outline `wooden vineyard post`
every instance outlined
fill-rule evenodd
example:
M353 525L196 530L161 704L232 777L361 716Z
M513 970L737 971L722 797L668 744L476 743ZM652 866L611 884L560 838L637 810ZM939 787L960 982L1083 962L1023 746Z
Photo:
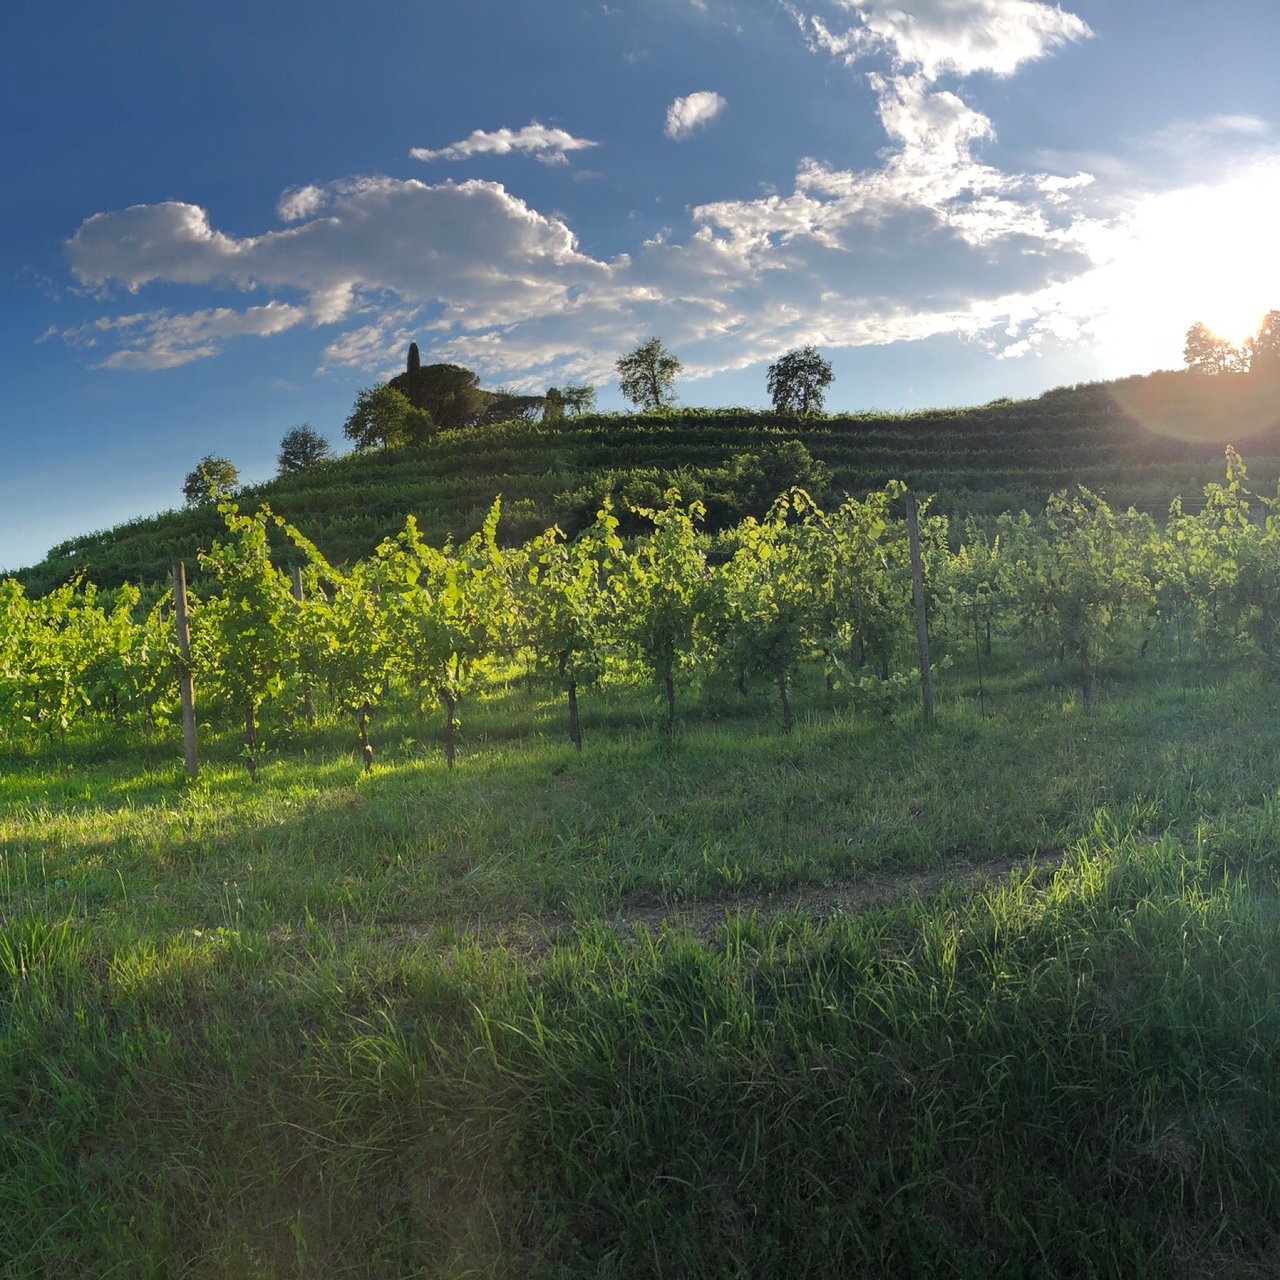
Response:
M926 721L932 718L933 710L933 696L929 650L929 639L917 507L915 495L909 492L905 496L906 521L909 541L912 575L912 584L919 653L923 716Z
M301 564L295 563L292 568L292 588L295 601L300 605L305 601ZM304 685L303 696L304 710L306 721L309 727L315 727L315 716L313 694L309 683Z
M173 572L177 642L182 661L181 682L181 699L185 761L187 773L194 781L199 775L199 768L193 675L191 669L191 656L190 635L185 567L182 561L174 561Z
M972 605L973 627L979 700L981 716L985 720L985 706L981 651L979 640L978 613L977 601L975 597Z

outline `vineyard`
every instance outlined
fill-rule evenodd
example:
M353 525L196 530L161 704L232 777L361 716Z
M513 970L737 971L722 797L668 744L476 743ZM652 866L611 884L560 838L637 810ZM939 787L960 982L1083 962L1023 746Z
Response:
M1024 511L959 518L895 480L834 503L788 486L759 513L713 525L707 497L672 488L630 506L597 493L577 529L509 527L506 494L462 540L430 536L411 519L362 554L332 559L279 511L223 502L207 551L169 586L0 586L0 1276L178 1275L226 1280L359 1276L1151 1276L1266 1274L1280 1220L1280 1048L1275 609L1280 580L1280 511L1231 449L1224 474L1159 518L1076 487ZM184 695L199 757L182 771Z
M914 606L906 487L899 481L826 512L801 488L784 492L761 520L749 517L711 544L701 529L706 507L670 489L661 508L631 511L650 531L626 543L608 498L593 522L571 540L556 526L514 547L500 541L501 501L495 501L479 532L461 544L429 545L412 519L368 557L337 568L298 530L264 508L252 515L224 502L225 538L199 558L206 595L183 594L181 638L170 591L144 612L134 586L105 594L77 581L33 599L13 580L0 589L0 703L11 731L34 728L55 742L82 721L153 736L174 721L185 681L217 717L239 719L248 771L256 778L264 717L278 730L316 719L317 709L350 722L367 769L373 767L378 710L393 699L439 721L438 737L451 767L457 758L460 709L481 690L520 679L562 691L567 737L581 750L580 700L599 684L638 682L662 691L666 734L676 734L679 691L763 682L775 689L782 730L794 729L793 685L801 670L816 665L853 706L888 711L917 677L933 678L925 622L949 663L970 663L979 680L995 633L1010 636L1027 659L1048 653L1074 675L1084 707L1094 705L1097 672L1128 645L1154 662L1174 663L1184 688L1193 669L1254 651L1273 669L1280 542L1276 500L1250 494L1243 461L1229 448L1225 483L1210 484L1193 514L1176 502L1164 525L1131 509L1120 513L1086 489L1055 494L1039 514L1001 515L990 532L973 519L954 529L942 515L925 515L916 550L925 600ZM283 535L286 552L273 552L272 533Z

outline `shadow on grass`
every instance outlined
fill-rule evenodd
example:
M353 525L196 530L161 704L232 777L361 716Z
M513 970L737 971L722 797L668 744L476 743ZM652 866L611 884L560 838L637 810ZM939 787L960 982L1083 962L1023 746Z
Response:
M364 776L339 726L329 726L265 762L256 785L234 761L208 760L200 783L189 785L175 769L135 773L136 753L65 770L37 757L0 779L0 915L28 908L113 929L127 920L153 932L196 927L299 930L308 920L430 926L556 914L578 920L606 917L634 893L670 904L964 863L1022 859L1065 847L1092 829L1097 811L1139 809L1153 834L1266 798L1275 789L1272 732L1278 696L1247 676L1183 703L1178 687L1137 674L1131 692L1103 702L1092 716L1051 690L998 702L984 721L966 696L945 704L927 732L909 709L887 719L828 709L836 697L811 686L797 733L784 738L763 699L732 723L687 722L675 742L634 728L636 697L603 693L586 703L586 750L579 756L562 739L547 703L523 694L474 703L465 722L469 737L458 768L450 774L439 754L407 736L384 748L372 776ZM527 733L501 742L484 736L508 713ZM386 740L406 723L387 719Z

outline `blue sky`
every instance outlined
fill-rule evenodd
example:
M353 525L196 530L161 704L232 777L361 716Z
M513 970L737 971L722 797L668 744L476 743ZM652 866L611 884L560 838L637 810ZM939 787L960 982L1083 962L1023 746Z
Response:
M1280 190L1280 91L1274 75L1280 8L1270 0L1091 0L1058 8L1031 0L650 0L430 3L75 3L64 7L10 0L0 64L4 198L0 215L0 568L32 562L60 538L176 504L184 474L206 452L226 454L249 480L270 476L281 435L305 420L337 442L355 392L401 367L407 345L479 370L485 385L537 390L569 380L596 383L603 407L622 407L611 372L617 354L656 333L685 361L685 403L763 405L766 365L788 348L813 342L834 362L830 407L895 409L972 402L1179 364L1183 333L1197 319L1239 336L1280 299L1280 252L1273 219Z

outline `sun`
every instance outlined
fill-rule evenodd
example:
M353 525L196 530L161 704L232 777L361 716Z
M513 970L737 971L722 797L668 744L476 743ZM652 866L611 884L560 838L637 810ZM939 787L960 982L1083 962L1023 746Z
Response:
M1256 295L1245 298L1216 300L1210 300L1199 319L1216 337L1226 340L1236 347L1242 347L1256 334L1267 311L1267 307L1260 305Z
M1092 338L1104 376L1119 377L1155 369L1181 368L1185 334L1198 322L1239 348L1251 338L1270 309L1280 307L1280 238L1273 233L1275 193L1280 187L1280 158L1268 158L1224 175L1216 182L1149 194L1106 229L1089 248L1099 265L1062 288L1068 311L1083 318L1082 329Z

